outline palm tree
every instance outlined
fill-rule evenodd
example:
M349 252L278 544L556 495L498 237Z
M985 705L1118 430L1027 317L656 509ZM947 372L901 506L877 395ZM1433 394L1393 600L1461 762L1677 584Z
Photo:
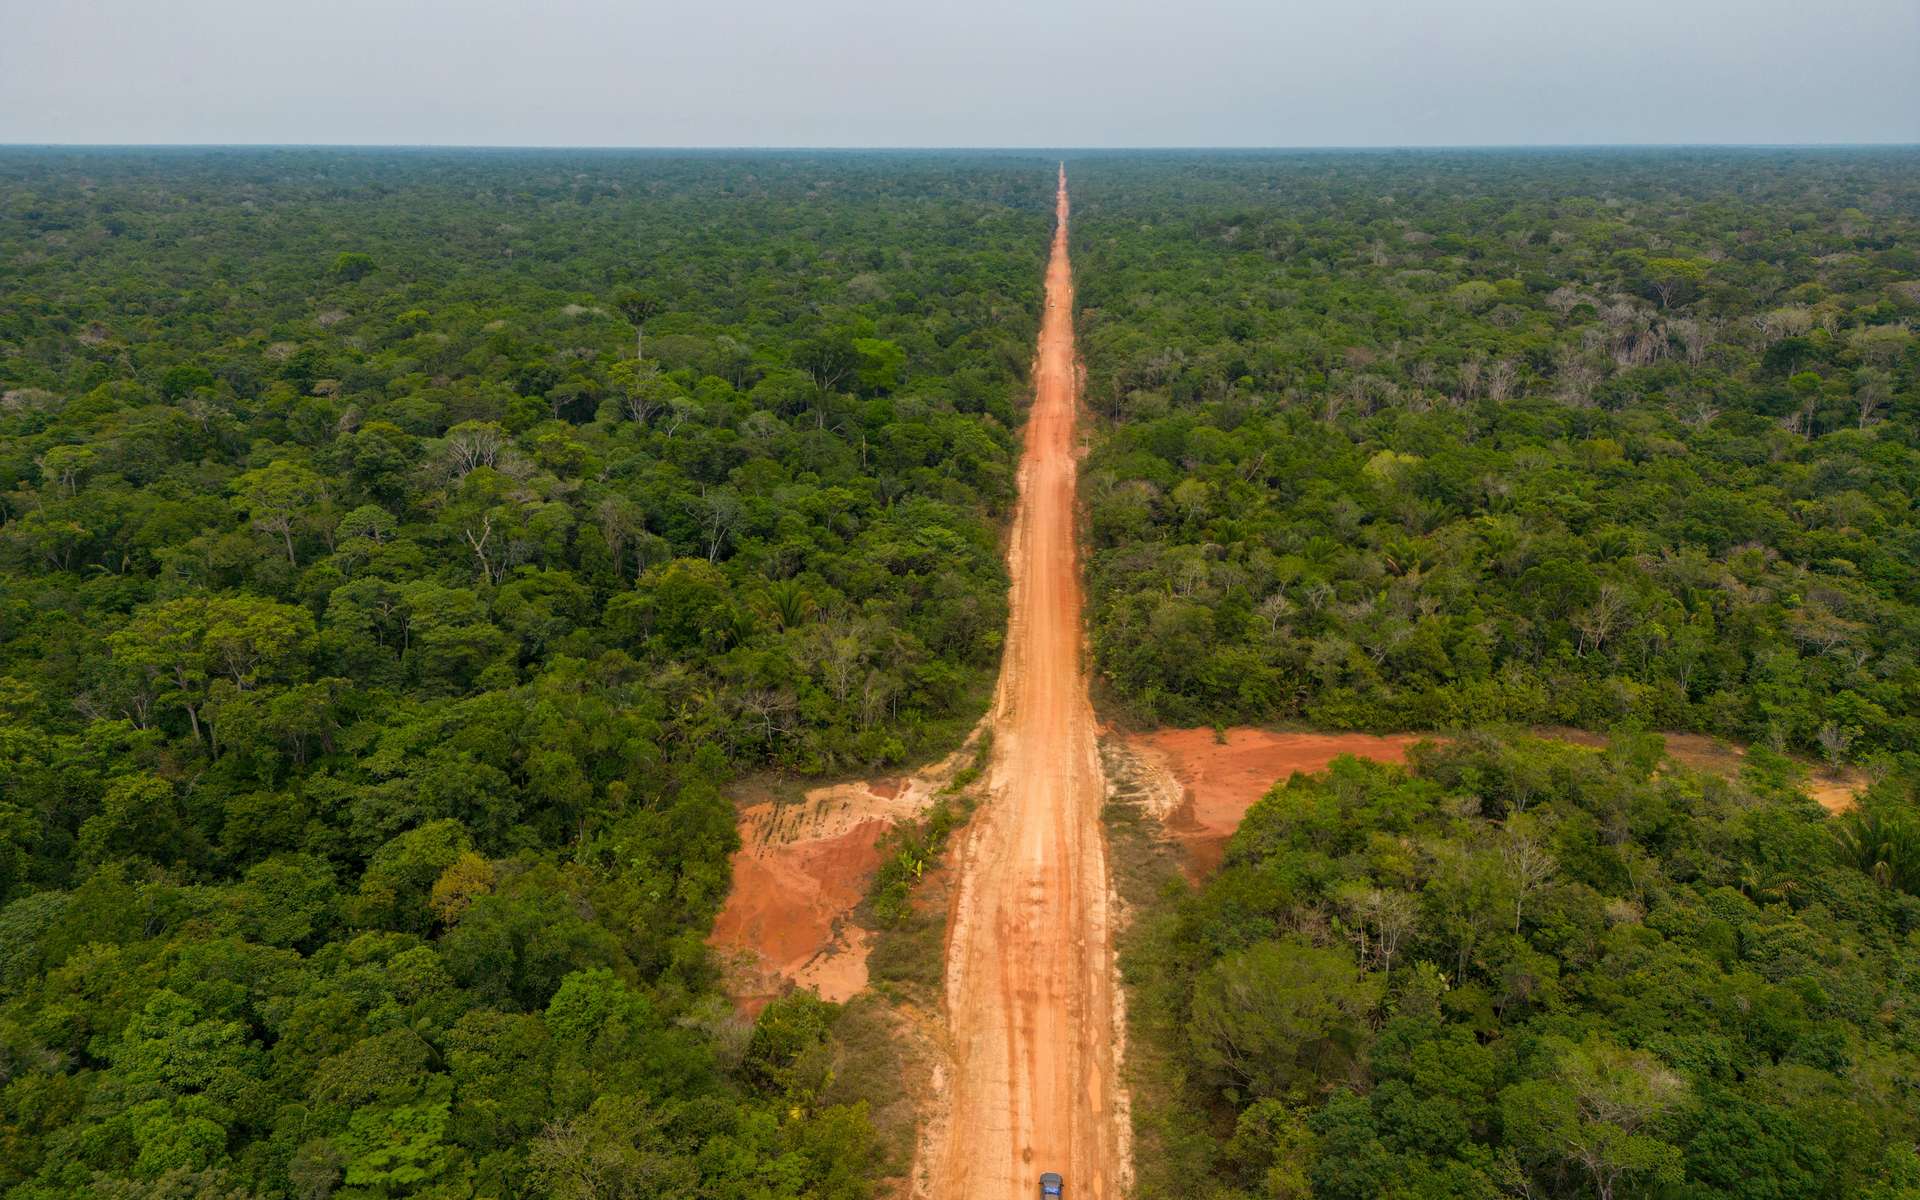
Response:
M798 627L810 617L815 609L815 602L798 580L788 579L770 583L765 592L765 606L767 614L780 629L786 630Z
M1914 894L1920 894L1920 825L1908 816L1877 811L1856 810L1842 817L1836 824L1834 834L1839 859L1865 872L1883 886Z

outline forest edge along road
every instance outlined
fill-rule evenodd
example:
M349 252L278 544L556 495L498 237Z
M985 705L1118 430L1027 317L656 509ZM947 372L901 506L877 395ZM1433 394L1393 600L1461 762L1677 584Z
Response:
M1074 344L1066 176L1062 166L1030 411L1019 475L1019 503L1009 540L1010 614L1005 656L990 718L995 736L989 795L958 851L958 878L949 927L946 1006L953 1060L946 1119L928 1135L926 1188L935 1197L963 1200L1036 1195L1041 1172L1059 1171L1076 1197L1118 1197L1130 1175L1127 1107L1118 1072L1123 1014L1113 964L1112 905L1100 813L1105 793L1082 653L1082 599L1076 526L1077 361Z

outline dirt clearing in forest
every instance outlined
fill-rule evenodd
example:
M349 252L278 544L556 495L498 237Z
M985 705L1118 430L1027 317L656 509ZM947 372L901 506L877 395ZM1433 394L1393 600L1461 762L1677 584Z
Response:
M879 863L881 838L899 822L920 818L970 757L969 747L914 775L829 785L808 790L800 800L781 800L765 782L744 787L737 821L742 845L732 856L732 887L708 940L727 963L730 993L750 1013L794 985L815 988L826 1000L842 1002L867 987L871 934L852 920Z
M1437 734L1377 735L1288 731L1243 727L1227 729L1222 739L1213 729L1167 729L1120 735L1116 739L1132 758L1129 785L1183 851L1183 868L1194 881L1218 867L1227 844L1249 808L1275 786L1297 772L1318 773L1343 753L1383 762L1401 763L1412 744L1441 737ZM1669 759L1692 770L1731 777L1741 770L1745 749L1701 734L1663 733ZM1834 774L1809 766L1804 791L1832 814L1849 810L1868 781L1858 770ZM1606 734L1554 726L1533 731L1537 737L1598 749L1609 744Z
M1123 736L1122 743L1138 758L1149 777L1158 772L1175 786L1151 787L1149 807L1184 851L1184 865L1190 877L1197 879L1218 867L1226 846L1250 806L1275 785L1297 772L1314 773L1324 770L1334 759L1344 754L1393 763L1403 762L1407 749L1423 738L1412 734L1380 736L1349 733L1282 732L1255 728L1230 728L1221 739L1212 728L1160 730Z
M1740 773L1747 752L1745 747L1702 734L1669 732L1663 734L1667 756L1680 765L1699 772L1731 777ZM1839 814L1851 810L1870 781L1864 772L1846 767L1837 772L1802 761L1807 774L1800 788L1830 814ZM1548 727L1535 730L1537 736L1578 745L1603 748L1609 743L1606 735L1589 731L1562 727Z

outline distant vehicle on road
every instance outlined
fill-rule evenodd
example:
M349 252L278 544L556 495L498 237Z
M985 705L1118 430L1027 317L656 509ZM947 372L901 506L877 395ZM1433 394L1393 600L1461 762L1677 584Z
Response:
M1063 1179L1057 1172L1045 1172L1039 1178L1041 1197L1063 1197Z

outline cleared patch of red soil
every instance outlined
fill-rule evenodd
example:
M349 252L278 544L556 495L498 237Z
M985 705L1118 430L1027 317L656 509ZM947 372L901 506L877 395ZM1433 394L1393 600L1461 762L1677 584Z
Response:
M826 1000L842 1003L866 987L870 934L851 920L880 861L879 841L896 823L920 816L963 759L959 753L918 775L812 788L801 801L782 802L763 791L743 796L737 819L741 845L731 858L732 886L708 939L726 961L730 994L750 1015L793 986L813 988Z
M1350 733L1282 732L1253 728L1230 728L1221 742L1212 729L1165 729L1126 736L1126 746L1150 766L1164 770L1179 786L1179 802L1168 812L1161 814L1168 831L1184 848L1188 874L1197 879L1219 866L1226 845L1248 809L1272 787L1297 772L1314 773L1324 770L1336 758L1346 754L1391 763L1403 762L1407 749L1426 738L1413 734L1379 736Z
M1381 736L1345 733L1285 732L1254 728L1231 728L1222 743L1211 729L1165 729L1123 736L1124 745L1148 771L1171 782L1165 787L1146 786L1143 793L1162 798L1151 805L1169 833L1183 847L1187 875L1196 880L1216 869L1247 810L1275 785L1297 772L1314 773L1324 770L1335 758L1346 754L1394 764L1403 761L1409 747L1436 735L1404 734ZM1731 776L1739 772L1745 748L1696 733L1664 733L1666 753L1674 762L1696 771ZM1868 781L1860 772L1829 773L1811 769L1804 791L1831 814L1850 810ZM1608 746L1607 735L1557 726L1536 730L1537 736L1596 749Z
M1683 733L1663 733L1667 757L1691 769L1713 774L1732 775L1739 771L1745 752L1744 748L1706 735ZM1594 749L1606 749L1610 743L1608 734L1568 727L1553 726L1533 730L1538 737Z
M862 885L878 864L877 841L891 823L869 820L836 837L785 846L742 848L733 857L733 889L715 924L710 940L718 949L735 952L733 975L737 1001L752 1013L793 984L812 983L826 999L843 1002L866 984L864 939L838 937L836 927L862 898Z

